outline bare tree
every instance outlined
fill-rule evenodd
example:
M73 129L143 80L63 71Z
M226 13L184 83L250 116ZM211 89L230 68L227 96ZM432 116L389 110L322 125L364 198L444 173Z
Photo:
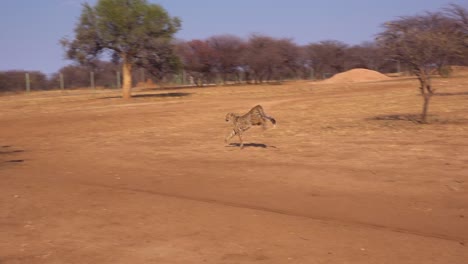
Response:
M448 7L444 9L446 15L454 21L456 30L460 36L459 40L467 49L465 49L461 56L452 59L451 63L455 64L459 64L468 65L468 14L468 10L458 5L453 4Z
M268 75L271 73L273 65L276 64L277 59L275 50L274 45L274 39L268 36L258 35L254 35L249 38L247 45L244 59L244 63L246 66L246 70L248 73L249 77L253 78L255 83L260 83L267 79Z
M66 88L70 88L89 87L91 83L91 78L90 73L93 72L94 82L95 86L110 87L115 87L116 83L116 73L119 69L119 65L110 62L98 60L93 60L92 64L81 65L83 64L73 64L62 67L59 71L51 75L50 82L51 82L51 86L55 88L58 87L59 83L60 74L62 74L64 79Z
M322 41L318 43L312 43L306 46L306 52L314 72L315 78L321 79L329 75L341 72L345 70L346 52L349 46L343 42L331 40L326 41Z
M431 80L431 71L435 68L440 68L447 64L450 58L461 56L464 52L466 48L460 40L460 35L459 31L455 25L454 20L439 12L437 13L427 13L423 15L404 17L384 24L384 31L378 35L377 39L379 43L393 58L406 63L411 66L420 83L420 91L423 98L423 107L421 117L421 123L427 123L427 115L430 101L434 93Z
M361 44L349 47L346 51L345 62L344 61L345 69L362 68L381 71L386 71L383 66L387 64L386 58L384 56L382 49L374 42L365 42ZM393 65L397 65L398 63L392 62ZM398 67L393 67L395 72Z
M249 39L246 46L246 50L244 54L244 63L246 70L253 79L255 83L261 83L264 81L295 77L298 70L301 65L300 58L300 50L298 46L289 39L278 39L263 35L252 35Z
M202 40L192 40L187 42L179 43L177 47L177 52L181 59L184 68L194 79L195 84L198 86L203 86L203 84L209 82L211 76L214 72L216 68L217 55L211 46L206 41Z
M448 17L452 19L455 24L455 28L458 32L460 35L460 39L459 39L462 43L464 45L468 47L468 11L467 9L455 4L451 4L448 8L445 8L445 11Z
M90 68L85 66L79 65L68 65L63 67L56 73L52 74L50 81L54 88L59 87L60 79L60 75L62 75L64 79L63 79L67 88L89 87L90 83Z
M39 71L10 70L12 71L8 71L0 72L0 92L5 91L11 92L13 91L17 92L18 91L24 91L26 84L26 80L25 76L27 72L29 77L29 82L31 90L45 90L50 88L49 82L46 75Z
M215 54L213 57L216 61L214 62L215 64L216 71L220 73L225 84L229 77L230 76L235 76L238 81L239 79L239 72L242 65L242 61L243 53L245 50L245 41L238 37L231 35L217 35L219 36L214 36L207 39L207 43Z
M298 45L294 43L291 39L278 39L275 43L276 47L276 51L279 57L279 63L276 67L276 75L277 73L276 79L288 79L295 78L298 76L302 63L300 59L301 54L302 54Z

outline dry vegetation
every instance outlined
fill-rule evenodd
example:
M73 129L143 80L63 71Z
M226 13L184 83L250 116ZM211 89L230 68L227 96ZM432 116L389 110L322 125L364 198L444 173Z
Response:
M422 107L416 79L406 78L375 82L357 82L321 84L302 82L273 85L241 86L170 90L135 89L135 99L127 102L119 98L120 92L76 90L0 96L0 233L0 263L357 263L464 263L468 258L468 136L468 78L461 74L451 78L435 78L433 84L440 96L435 96L431 106L428 126L414 122ZM278 122L277 128L264 131L254 128L245 133L246 149L222 144L229 127L223 122L226 112L242 112L260 103Z

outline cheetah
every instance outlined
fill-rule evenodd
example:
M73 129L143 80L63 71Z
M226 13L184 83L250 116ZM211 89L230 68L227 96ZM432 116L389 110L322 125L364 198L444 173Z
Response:
M261 125L266 130L266 123L268 119L276 127L276 121L274 118L270 117L265 114L262 105L258 105L253 107L249 112L243 115L240 115L232 113L228 113L226 116L226 122L230 122L233 126L233 128L229 135L227 135L225 139L225 143L234 136L238 135L240 142L240 147L242 150L244 146L242 138L242 133L247 130L253 126Z

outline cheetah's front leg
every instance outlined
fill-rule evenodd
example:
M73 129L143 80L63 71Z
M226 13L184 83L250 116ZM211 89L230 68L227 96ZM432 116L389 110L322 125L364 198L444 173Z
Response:
M227 135L225 139L225 143L227 144L229 139L230 139L236 134L235 130L232 130L230 134Z
M240 149L243 149L244 147L242 137L240 132L238 133L237 133L240 140Z

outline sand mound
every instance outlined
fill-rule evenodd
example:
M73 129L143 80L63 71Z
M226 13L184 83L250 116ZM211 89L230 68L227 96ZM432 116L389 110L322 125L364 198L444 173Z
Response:
M354 69L348 71L336 74L330 78L321 82L324 83L330 84L337 83L343 83L362 82L366 82L379 81L388 80L392 78L376 71L365 69L358 68Z

